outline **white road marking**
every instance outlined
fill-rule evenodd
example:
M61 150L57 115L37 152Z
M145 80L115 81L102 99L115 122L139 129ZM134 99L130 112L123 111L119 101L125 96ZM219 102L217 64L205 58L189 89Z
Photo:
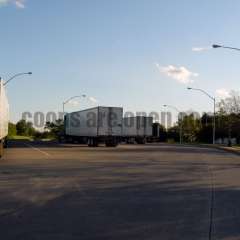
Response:
M38 148L35 147L30 144L24 143L25 145L35 150L36 151L37 151L45 155L46 156L50 157L50 154L46 153L48 152L43 151Z

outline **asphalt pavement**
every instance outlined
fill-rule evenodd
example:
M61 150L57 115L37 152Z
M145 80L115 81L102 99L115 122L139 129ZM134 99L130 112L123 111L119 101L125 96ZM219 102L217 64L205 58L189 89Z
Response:
M89 239L159 240L182 239L186 240L211 239L222 239L231 240L240 239L240 157L230 153L215 149L201 147L158 144L136 145L121 145L116 148L108 148L104 147L92 148L85 146L38 142L17 141L11 143L0 163L0 239L7 240L11 239L24 240L62 240Z

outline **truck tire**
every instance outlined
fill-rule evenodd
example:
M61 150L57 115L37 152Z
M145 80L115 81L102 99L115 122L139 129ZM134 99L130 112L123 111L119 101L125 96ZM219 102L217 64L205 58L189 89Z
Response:
M91 147L98 147L98 139L96 138L89 138L88 141L88 146Z
M98 147L98 140L99 139L95 138L93 140L93 147Z
M116 138L110 138L112 139L107 139L105 142L106 147L116 147L118 144L118 142Z
M65 143L65 137L63 136L59 136L58 138L58 142L61 143Z
M137 144L146 144L146 138L137 138L136 140Z
M66 142L71 144L72 142L73 144L73 138L71 137L67 137Z
M91 147L92 147L93 143L93 139L91 138L89 138L88 141L88 146Z
M135 139L133 138L127 138L126 143L127 144L135 144Z
M3 144L4 146L4 141L2 140L0 140L0 159L3 155L4 151L4 147Z
M3 147L6 148L8 148L8 143L9 143L7 138L6 138L3 143Z

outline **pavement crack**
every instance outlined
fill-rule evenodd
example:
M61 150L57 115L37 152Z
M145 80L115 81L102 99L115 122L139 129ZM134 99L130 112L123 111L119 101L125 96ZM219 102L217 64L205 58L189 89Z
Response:
M209 229L208 238L209 240L213 240L213 227L214 211L214 207L215 191L213 172L210 167L211 166L207 165L208 167L208 171L210 176L211 192L210 200L209 215Z

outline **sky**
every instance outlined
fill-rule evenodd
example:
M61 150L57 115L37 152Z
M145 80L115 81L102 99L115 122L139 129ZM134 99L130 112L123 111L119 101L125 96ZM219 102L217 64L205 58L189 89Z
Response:
M193 110L201 112L212 110L212 101L199 92L187 91L186 87L202 88L218 99L228 96L230 90L239 90L240 52L223 49L210 49L213 43L229 46L240 47L240 34L238 30L238 24L240 20L240 0L204 0L200 1L190 0L120 0L88 0L0 0L0 30L1 34L0 49L0 76L6 80L15 73L32 71L34 75L18 77L7 85L7 92L10 105L11 121L15 122L21 118L23 112L27 111L32 113L37 112L62 111L62 102L72 96L84 94L92 98L80 99L80 102L71 102L65 106L66 111L73 111L97 105L114 106L121 106L126 111L164 111L163 104L173 105L182 111Z

